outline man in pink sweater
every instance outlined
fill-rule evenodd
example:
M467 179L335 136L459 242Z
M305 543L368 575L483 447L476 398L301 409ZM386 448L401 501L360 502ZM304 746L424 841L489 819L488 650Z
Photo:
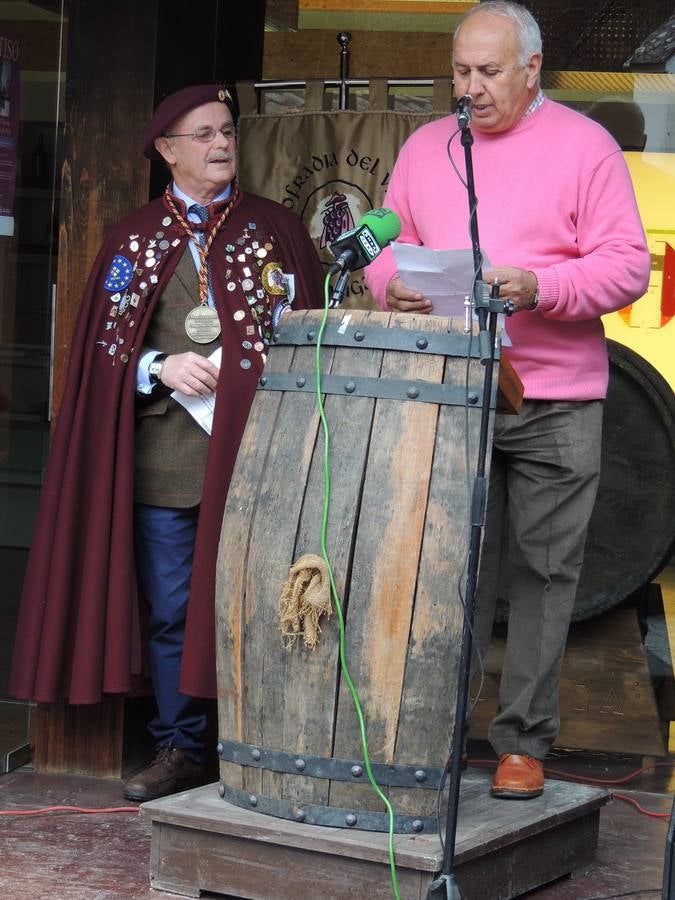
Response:
M491 791L497 797L526 799L541 794L544 784L543 759L559 734L559 676L582 561L586 532L598 485L603 402L608 385L608 362L601 315L626 306L647 290L650 259L627 168L617 143L598 123L545 98L538 84L542 58L539 26L529 12L516 3L488 0L467 14L454 34L453 59L454 93L472 98L473 156L480 244L492 267L482 273L486 282L500 281L500 297L511 299L516 312L506 323L512 346L503 350L524 384L524 403L519 416L496 415L486 524L476 602L475 644L483 653L488 646L497 594L510 600L509 632L502 673L498 711L488 735L499 760ZM397 212L403 225L399 240L443 250L470 247L467 194L447 155L465 179L464 151L460 143L454 116L422 126L405 142L393 171L384 205ZM432 314L432 302L403 285L389 247L365 270L369 288L383 309Z

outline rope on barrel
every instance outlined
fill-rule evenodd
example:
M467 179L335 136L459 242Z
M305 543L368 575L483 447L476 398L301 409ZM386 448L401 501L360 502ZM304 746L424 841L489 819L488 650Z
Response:
M323 558L314 554L304 554L290 567L289 578L283 586L279 602L280 629L286 640L286 647L290 650L301 636L306 647L313 650L317 644L321 630L319 622L322 615L330 616L332 610L328 566Z

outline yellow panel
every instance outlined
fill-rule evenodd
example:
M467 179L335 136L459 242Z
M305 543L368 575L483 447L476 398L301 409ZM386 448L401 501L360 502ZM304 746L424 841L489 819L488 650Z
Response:
M603 317L606 336L623 344L638 353L657 369L675 391L675 318L661 325L661 294L664 256L666 242L675 249L675 153L643 153L625 152L625 156L631 175L652 258L652 269L648 292L627 311L616 312Z
M541 83L544 90L572 90L579 91L633 93L633 75L628 73L563 71L543 71L541 77Z
M675 562L671 562L663 571L656 580L660 587L663 601L664 612L671 656L671 660L675 658ZM675 753L675 723L671 722L669 732L668 753ZM675 786L671 785L671 791Z
M462 13L467 11L477 4L480 0L463 0L463 2L451 2L451 0L299 0L299 11L335 11L342 12L353 10L366 13L371 12L393 12L397 13L406 12L423 13L427 12L438 13Z

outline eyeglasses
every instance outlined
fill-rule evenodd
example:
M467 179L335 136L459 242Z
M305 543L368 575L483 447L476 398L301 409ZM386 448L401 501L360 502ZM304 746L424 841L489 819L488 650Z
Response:
M214 140L219 132L227 141L236 140L236 131L234 127L230 126L226 126L220 129L205 126L199 128L193 132L187 133L181 133L165 134L164 137L168 138L185 137L189 137L193 140L199 143L208 143Z

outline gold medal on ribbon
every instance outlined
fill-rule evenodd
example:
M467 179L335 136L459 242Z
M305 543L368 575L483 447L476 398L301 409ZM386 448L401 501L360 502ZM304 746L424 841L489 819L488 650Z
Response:
M218 315L215 309L207 305L208 293L208 255L213 241L225 222L230 212L234 207L239 197L238 189L235 185L229 201L203 244L190 225L183 217L176 206L167 186L165 193L165 197L167 204L175 216L177 221L195 245L200 258L199 275L199 293L200 305L191 310L185 318L185 330L190 339L201 344L207 344L213 341L220 335L221 329Z
M191 310L186 317L185 322L185 330L190 339L199 344L207 344L212 342L220 335L221 329L219 318L216 310L208 305L200 305Z

